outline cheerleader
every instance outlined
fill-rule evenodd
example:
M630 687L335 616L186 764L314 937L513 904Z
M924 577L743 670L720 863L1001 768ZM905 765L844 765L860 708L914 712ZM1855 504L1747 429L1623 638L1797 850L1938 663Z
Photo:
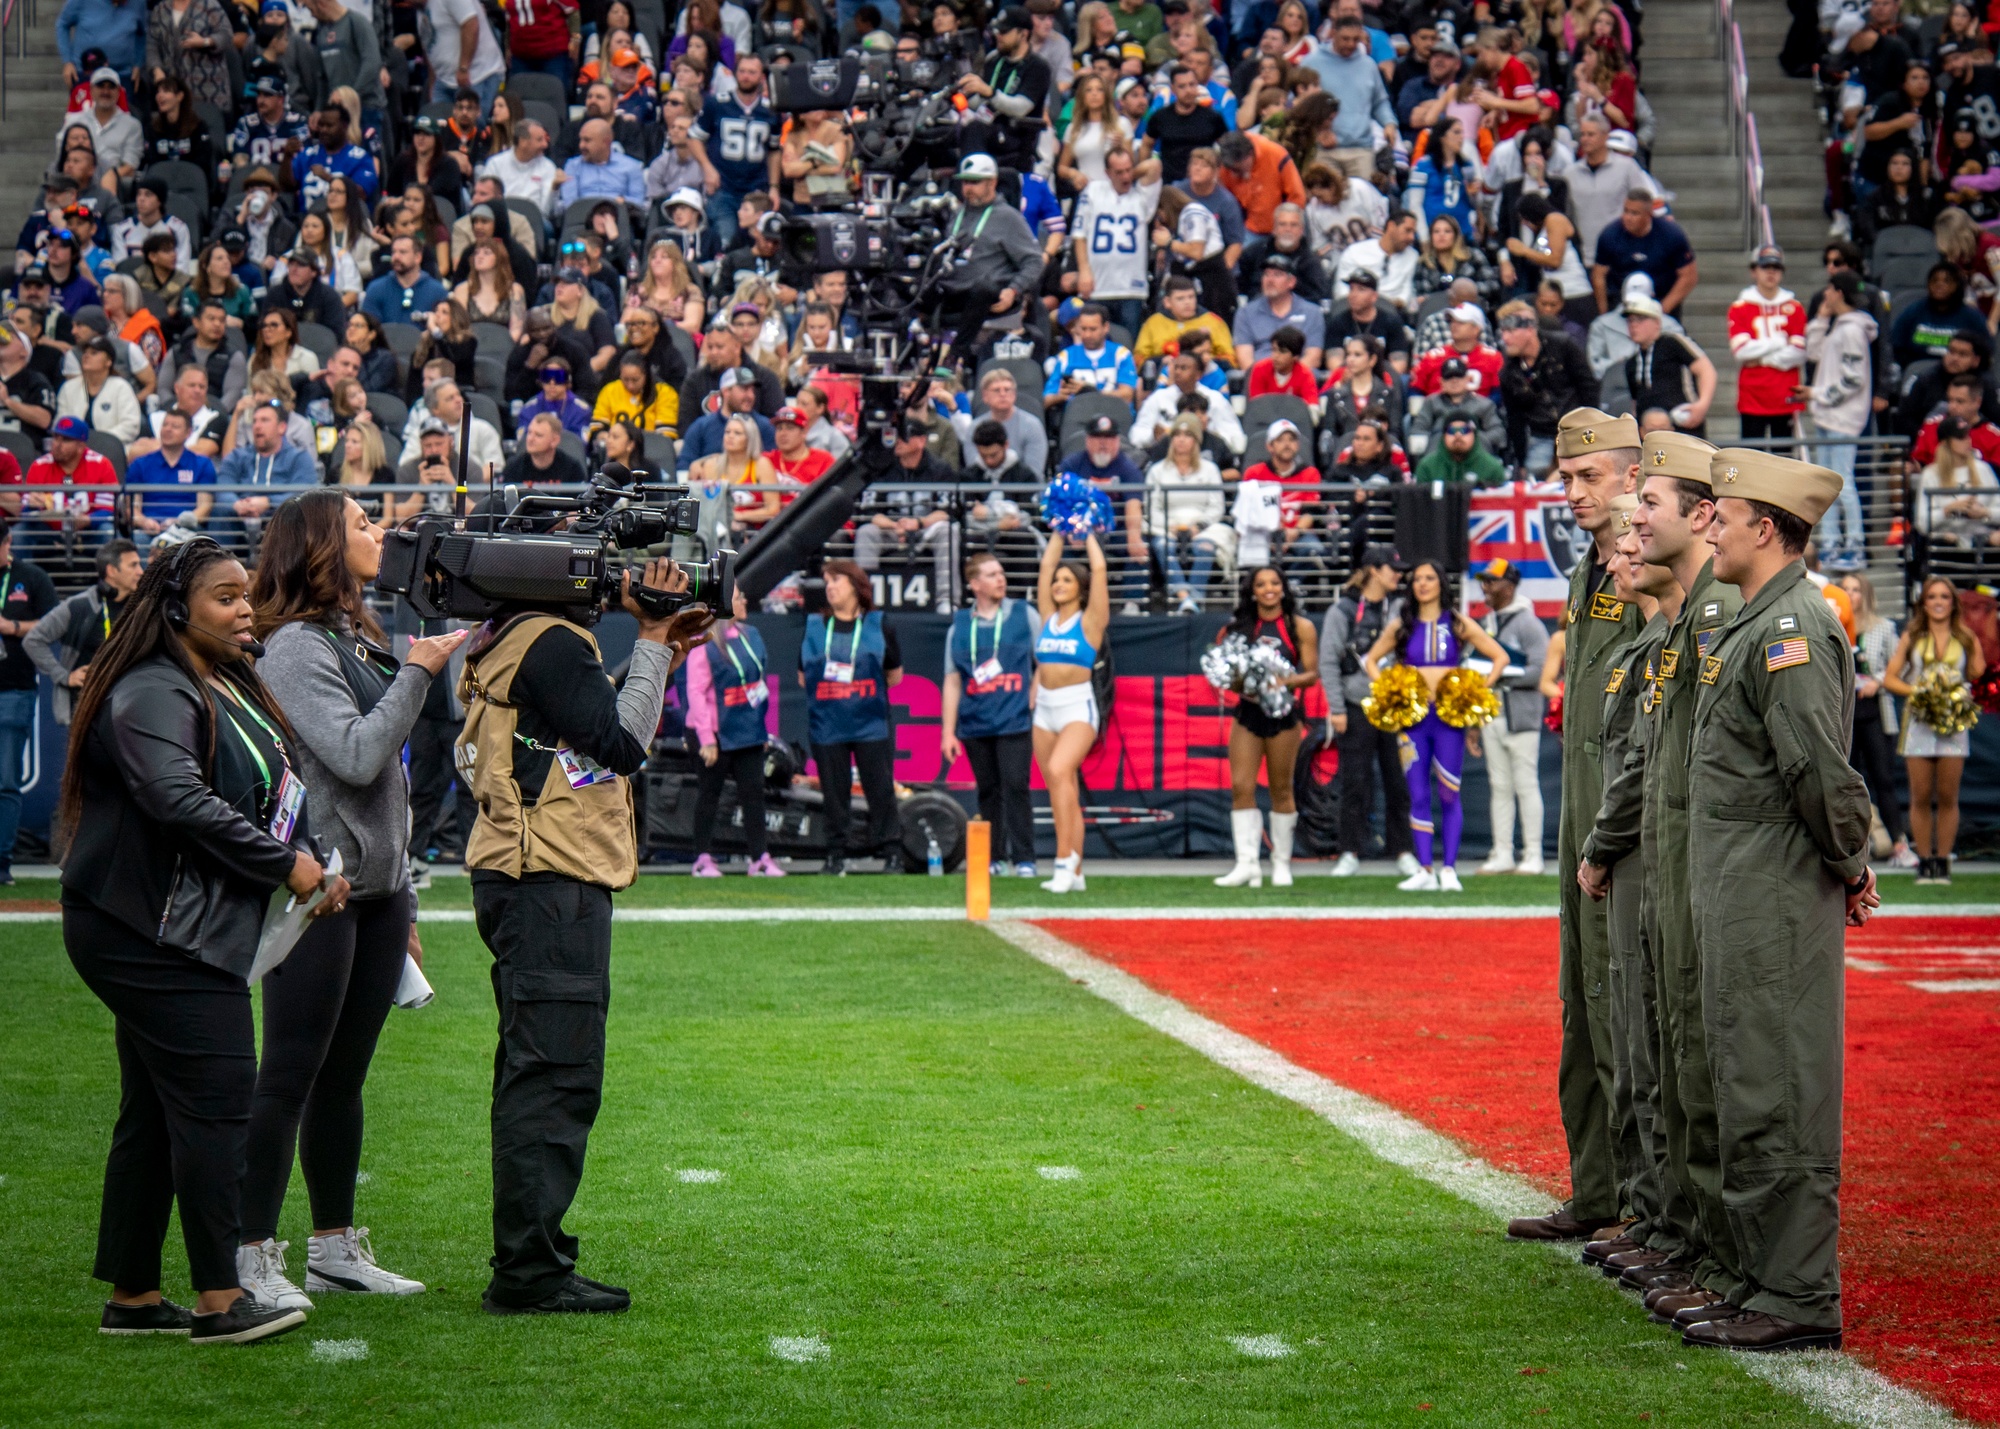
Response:
M1489 689L1504 677L1508 657L1492 636L1459 613L1444 606L1444 574L1434 562L1423 561L1412 569L1398 614L1387 625L1362 662L1371 683L1381 675L1381 662L1392 652L1423 679L1434 700L1422 720L1398 737L1411 801L1411 827L1419 871L1397 884L1404 891L1463 891L1454 867L1463 825L1460 785L1467 746L1467 731L1445 723L1434 703L1441 681L1458 666L1468 645L1492 664L1485 677ZM1438 782L1438 818L1431 818L1431 787L1433 770ZM1434 836L1442 838L1442 866L1433 867Z
M1257 778L1260 767L1267 769L1271 806L1272 883L1276 888L1292 886L1291 860L1297 819L1292 776L1302 736L1303 718L1296 695L1285 715L1268 714L1260 701L1244 696L1237 701L1228 747L1232 794L1231 822L1236 866L1213 882L1222 887L1261 887L1262 816L1257 806ZM1281 654L1290 670L1282 682L1287 689L1299 691L1318 682L1317 631L1297 613L1295 594L1280 569L1263 565L1242 578L1232 620L1216 637L1218 645L1232 633Z
M1093 671L1107 636L1110 610L1106 559L1094 533L1086 538L1089 567L1061 560L1066 539L1060 530L1051 534L1041 562L1037 587L1037 608L1043 624L1034 650L1037 664L1032 736L1035 756L1048 790L1058 846L1055 875L1040 886L1053 894L1086 889L1080 869L1085 831L1077 776L1081 763L1094 745L1101 722L1093 687Z

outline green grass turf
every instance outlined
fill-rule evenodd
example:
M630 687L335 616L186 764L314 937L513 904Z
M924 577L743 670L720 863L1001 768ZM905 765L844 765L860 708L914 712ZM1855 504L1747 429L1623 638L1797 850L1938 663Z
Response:
M106 1340L93 1330L100 1291L88 1278L101 1166L117 1095L108 1018L69 970L53 925L10 928L0 1044L0 1424L843 1425L1786 1425L1824 1422L1718 1357L1686 1350L1605 1282L1543 1247L1507 1243L1494 1219L1381 1162L1303 1110L1253 1089L978 930L941 924L702 930L626 925L617 931L607 1096L572 1225L588 1272L634 1289L629 1316L586 1320L489 1319L477 1310L489 1245L486 1101L493 1023L484 952L470 927L443 924L426 933L438 1002L420 1013L392 1013L374 1068L360 1210L385 1264L430 1282L430 1294L402 1301L325 1297L307 1326L265 1347L195 1350L179 1340ZM832 1357L796 1366L770 1353L774 1336L822 1336ZM1276 1362L1243 1358L1226 1337L1276 1334L1296 1351ZM312 1343L361 1339L370 1351L359 1363L315 1362ZM282 1224L302 1265L307 1207L296 1180ZM178 1233L168 1240L168 1292L186 1292ZM720 1169L720 1184L680 1184L667 1168ZM1036 1166L1079 1166L1080 1182L1046 1182Z
M1291 890L1215 888L1210 876L1142 876L1090 873L1087 892L1058 898L1027 879L1001 878L990 881L994 908L1059 906L1067 910L1095 907L1263 907L1278 912L1289 907L1460 905L1556 907L1558 895L1556 876L1465 876L1464 896L1413 895L1397 891L1393 877L1368 876L1334 881L1323 864L1300 864L1299 880ZM681 873L647 873L617 898L621 907L963 907L963 877L854 874L844 878L823 878L807 872L779 880L753 880L734 875L718 880L694 880ZM1906 875L1884 879L1884 900L1898 905L2000 903L2000 874L1955 874L1951 887L1918 886ZM461 876L439 875L420 897L424 908L470 908L470 883ZM24 879L11 888L0 888L0 912L8 901L57 899L60 893L53 879Z

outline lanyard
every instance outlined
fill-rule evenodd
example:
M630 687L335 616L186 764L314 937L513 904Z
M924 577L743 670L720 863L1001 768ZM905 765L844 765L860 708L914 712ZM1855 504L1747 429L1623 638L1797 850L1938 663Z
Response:
M996 91L1009 95L1013 94L1021 72L1021 66L1019 62L1003 60L995 66L992 83ZM999 77L1003 69L1008 70L1008 77L1004 86L998 83Z
M229 721L239 740L256 764L263 789L268 793L273 785L268 765L261 752L232 713ZM282 758L284 751L283 743L254 707L248 704L222 684L217 683L212 686L222 692L234 706L250 716L272 741Z
M722 642L722 649L729 659L738 677L739 684L748 685L751 681L744 673L734 651L734 643L726 637ZM746 641L741 641L754 664L757 678L761 681L764 671L763 662L750 650Z
M982 214L971 235L971 241L977 242L992 213L997 206L997 202L989 204L982 210ZM959 233L965 211L962 207L955 217L951 237L955 239Z
M4 615L5 606L14 586L12 579L12 568L11 563L5 568L5 575L0 577L0 619L8 618Z
M981 619L975 611L971 614L969 633L971 664L976 673L979 666L977 651L977 634L980 627ZM995 638L995 657L998 655L1000 643L1000 629L1001 615L997 612L992 622Z
M862 617L857 617L851 634L850 651L849 659L847 663L851 666L857 663L859 635L862 621Z
M111 632L111 618L110 614L111 602L107 600L101 607L101 612L103 636L108 639Z

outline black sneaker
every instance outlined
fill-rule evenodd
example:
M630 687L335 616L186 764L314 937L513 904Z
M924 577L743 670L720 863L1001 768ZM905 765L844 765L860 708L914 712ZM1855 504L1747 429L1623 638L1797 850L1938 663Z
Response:
M563 1283L542 1299L527 1305L512 1305L494 1300L489 1293L481 1298L486 1313L497 1315L581 1314L622 1313L630 1308L630 1295L624 1290L599 1284L571 1273Z
M578 1272L572 1271L572 1278L586 1286L598 1291L617 1296L625 1297L629 1301L629 1291L624 1287L620 1287L597 1281Z
M193 1316L190 1310L163 1300L149 1305L124 1305L106 1301L100 1321L100 1334L127 1336L166 1334L171 1335L190 1334Z
M16 880L10 867L0 866L0 887L8 887L15 886Z
M191 1344L244 1344L280 1335L304 1323L307 1317L301 1309L261 1308L246 1294L235 1301L227 1311L211 1314L194 1313L191 1318Z
M1951 857L1947 855L1936 858L1934 862L1932 883L1943 886L1949 886L1951 882Z
M830 855L825 859L820 874L827 876L845 876L847 871L845 859L840 855Z

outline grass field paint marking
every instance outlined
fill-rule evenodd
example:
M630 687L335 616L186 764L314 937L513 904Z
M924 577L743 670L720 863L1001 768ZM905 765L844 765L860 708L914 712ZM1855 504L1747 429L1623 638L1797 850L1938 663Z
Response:
M721 1182L724 1178L724 1174L721 1170L696 1168L683 1168L674 1173L679 1181L684 1184L713 1184Z
M1825 1350L1784 1354L1739 1354L1733 1357L1744 1371L1799 1399L1812 1408L1859 1429L1944 1429L1965 1422L1915 1393L1894 1384L1844 1354Z
M1313 1111L1376 1155L1499 1217L1546 1212L1550 1198L1523 1180L1465 1152L1453 1142L1391 1108L1295 1064L1274 1051L1202 1015L1110 964L1038 927L996 920L988 927L998 937L1130 1015L1265 1090ZM1860 1429L1938 1429L1956 1422L1948 1412L1838 1352L1771 1356L1748 1354L1733 1356L1745 1371L1800 1399L1839 1422Z
M1265 1046L1199 1014L1126 973L1039 928L1010 921L989 924L995 934L1045 964L1087 985L1093 993L1259 1086L1315 1112L1380 1156L1495 1214L1509 1217L1547 1212L1550 1197L1466 1152L1447 1138L1383 1104L1296 1065Z
M2000 979L1959 979L1955 980L1927 980L1913 981L1911 985L1923 991L1936 994L2000 992Z
M1051 1181L1077 1181L1082 1179L1082 1171L1077 1167L1065 1165L1039 1166L1036 1173L1042 1178Z
M1294 1353L1293 1348L1280 1335L1266 1335L1253 1336L1231 1336L1229 1342L1243 1355L1253 1359L1272 1360L1286 1358Z
M793 1363L806 1364L829 1359L831 1351L830 1346L822 1339L816 1336L793 1337L775 1336L770 1339L770 1351L777 1357Z
M361 1361L369 1356L369 1346L365 1340L357 1339L341 1340L319 1340L311 1343L309 1357L316 1362L329 1363L343 1363Z

